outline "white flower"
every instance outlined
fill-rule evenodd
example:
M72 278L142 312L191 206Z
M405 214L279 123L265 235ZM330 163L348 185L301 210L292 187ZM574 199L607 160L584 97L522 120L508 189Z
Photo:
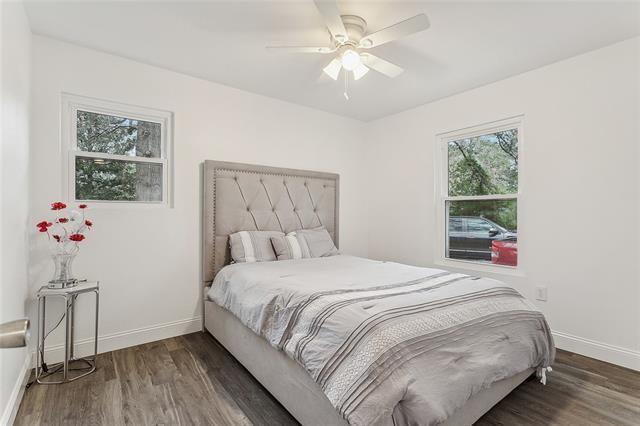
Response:
M73 222L80 223L80 224L83 223L83 214L80 212L76 210L72 210L69 215L70 220Z

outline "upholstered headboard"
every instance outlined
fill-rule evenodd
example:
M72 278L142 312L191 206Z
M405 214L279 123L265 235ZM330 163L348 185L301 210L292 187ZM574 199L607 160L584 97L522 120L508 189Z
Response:
M277 230L287 233L295 230L325 226L338 247L339 229L338 225L339 209L339 174L206 160L204 164L203 201L203 247L202 251L203 279L206 286L211 282L219 270L230 262L229 235L242 230Z

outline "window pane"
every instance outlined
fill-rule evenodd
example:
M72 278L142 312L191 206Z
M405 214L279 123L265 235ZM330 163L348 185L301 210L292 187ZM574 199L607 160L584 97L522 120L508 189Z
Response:
M78 149L82 151L152 158L161 158L161 124L115 116L83 111L77 111L77 141Z
M463 229L462 219L457 217L450 217L449 222L449 231L456 231L460 232L464 230Z
M517 266L517 200L499 200L475 201L448 201L447 205L449 221L448 232L448 258L471 260L482 262L513 266Z
M128 201L161 202L163 191L163 165L154 163L102 159L96 158L76 157L76 200Z
M474 195L510 194L518 192L518 138L517 129L511 129L505 131L449 142L448 147L448 187L450 196Z
M475 219L468 219L467 222L468 226L468 230L472 232L489 232L489 230L493 227L488 221Z

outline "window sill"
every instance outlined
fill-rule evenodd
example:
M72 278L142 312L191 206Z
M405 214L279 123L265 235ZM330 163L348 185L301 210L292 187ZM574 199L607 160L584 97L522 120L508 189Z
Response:
M434 261L435 265L448 268L454 268L469 271L487 273L498 275L521 277L525 277L524 271L519 267L515 267L503 265L484 264L473 261L448 259L441 259Z
M75 200L70 202L74 205L81 204L86 204L93 209L132 209L165 209L174 207L170 204L165 202L142 202L120 201L107 201L103 200L99 201L81 200L79 201Z

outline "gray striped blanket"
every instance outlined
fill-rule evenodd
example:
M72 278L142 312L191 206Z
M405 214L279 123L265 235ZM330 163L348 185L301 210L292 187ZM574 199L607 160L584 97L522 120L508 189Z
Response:
M208 296L232 312L245 324L301 364L319 385L335 408L352 425L392 424L435 424L444 420L476 393L495 382L534 367L548 367L554 356L554 346L548 326L542 314L515 290L498 281L439 270L345 256L336 256L328 258L232 265L219 272Z

